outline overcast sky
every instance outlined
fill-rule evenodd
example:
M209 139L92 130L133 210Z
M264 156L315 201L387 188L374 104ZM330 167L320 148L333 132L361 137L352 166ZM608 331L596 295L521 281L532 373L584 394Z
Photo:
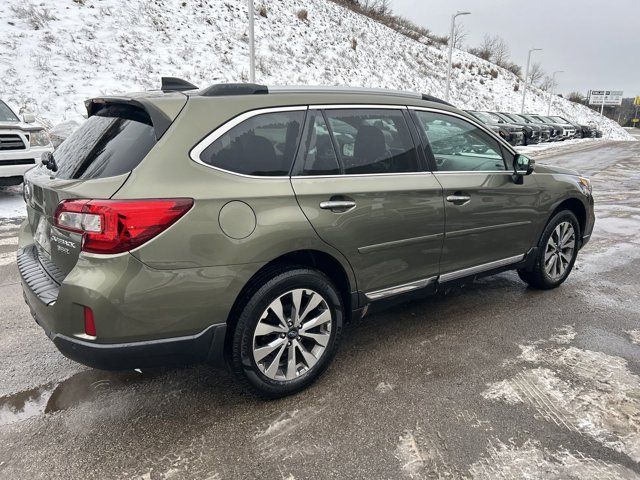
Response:
M590 0L449 0L445 2L437 0L391 0L394 12L406 17L440 35L449 35L451 13L458 11L471 11L471 15L458 17L457 21L462 21L468 34L465 45L477 46L485 34L497 34L504 38L510 46L513 61L525 67L528 50L533 47L543 48L543 52L534 52L531 59L541 63L546 71L563 70L567 73L557 74L558 92L565 94L575 90L586 94L589 89L623 90L625 97L640 95L640 0L610 0L606 2Z

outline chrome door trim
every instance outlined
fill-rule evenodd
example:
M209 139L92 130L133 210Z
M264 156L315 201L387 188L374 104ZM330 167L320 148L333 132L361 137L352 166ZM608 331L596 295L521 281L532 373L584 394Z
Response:
M360 174L342 174L320 175L294 175L290 177L293 179L326 179L339 178L344 179L362 177L396 176L419 175L424 175L433 176L435 173L427 170L421 170L423 171L411 172L380 173Z
M255 178L264 180L275 179L288 179L290 175L278 176L270 176L250 175L238 173L210 165L202 161L200 157L203 151L223 135L236 126L247 120L260 114L273 113L296 111L306 111L309 107L305 105L303 106L271 107L247 111L238 115L215 129L193 147L189 153L190 158L195 162L208 168L237 176L248 178Z
M388 242L360 247L358 249L359 254L365 254L377 251L400 246L404 246L416 243L420 243L426 241L442 238L444 237L444 233L438 233L429 235L404 239Z
M370 301L374 301L399 294L423 288L436 281L437 276L426 278L400 285L365 293L365 297Z
M468 276L497 268L498 268L519 262L525 258L525 254L521 254L503 259L455 271L441 275L438 277L439 282L445 282Z
M478 233L504 228L508 228L512 227L528 225L532 223L532 222L528 220L526 221L513 222L509 223L492 225L467 229L453 231L444 233L447 238L452 238L465 235L467 234Z

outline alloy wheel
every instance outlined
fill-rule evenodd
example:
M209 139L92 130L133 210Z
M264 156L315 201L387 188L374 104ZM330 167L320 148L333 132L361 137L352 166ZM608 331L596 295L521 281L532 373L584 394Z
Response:
M573 225L569 221L565 221L558 224L550 236L545 249L544 260L545 271L550 278L555 281L562 277L568 269L573 257L576 244L576 237Z
M326 299L314 290L308 289L296 289L288 291L272 301L262 314L253 334L253 358L260 371L270 379L280 381L293 380L305 374L316 364L325 352L329 343L333 318Z

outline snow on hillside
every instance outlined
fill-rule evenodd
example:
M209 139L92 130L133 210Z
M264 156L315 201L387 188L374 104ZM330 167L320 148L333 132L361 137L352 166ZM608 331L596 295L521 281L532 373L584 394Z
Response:
M248 80L248 38L246 0L51 0L44 2L29 0L3 0L0 4L0 97L20 107L25 106L50 125L62 124L67 131L82 118L84 99L94 96L158 88L161 76L179 76L201 86L219 82ZM443 97L446 69L446 47L429 46L410 39L374 21L324 0L256 0L257 81L266 84L311 84L361 86L411 90ZM451 102L462 108L520 111L521 91L513 91L520 82L510 73L463 51L455 51ZM552 113L566 116L582 123L595 122L609 139L633 139L630 135L616 124L583 106L557 98ZM548 96L537 89L528 92L526 111L545 113ZM298 11L307 10L307 20L300 20ZM263 5L266 9L266 17L257 13Z

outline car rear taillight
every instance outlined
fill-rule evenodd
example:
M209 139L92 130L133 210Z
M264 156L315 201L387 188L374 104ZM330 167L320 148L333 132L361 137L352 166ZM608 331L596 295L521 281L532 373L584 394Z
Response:
M190 210L193 204L193 199L180 199L111 200L64 200L57 207L54 217L54 225L61 229L82 234L82 251L103 254L112 254L124 252L136 248L164 231Z

